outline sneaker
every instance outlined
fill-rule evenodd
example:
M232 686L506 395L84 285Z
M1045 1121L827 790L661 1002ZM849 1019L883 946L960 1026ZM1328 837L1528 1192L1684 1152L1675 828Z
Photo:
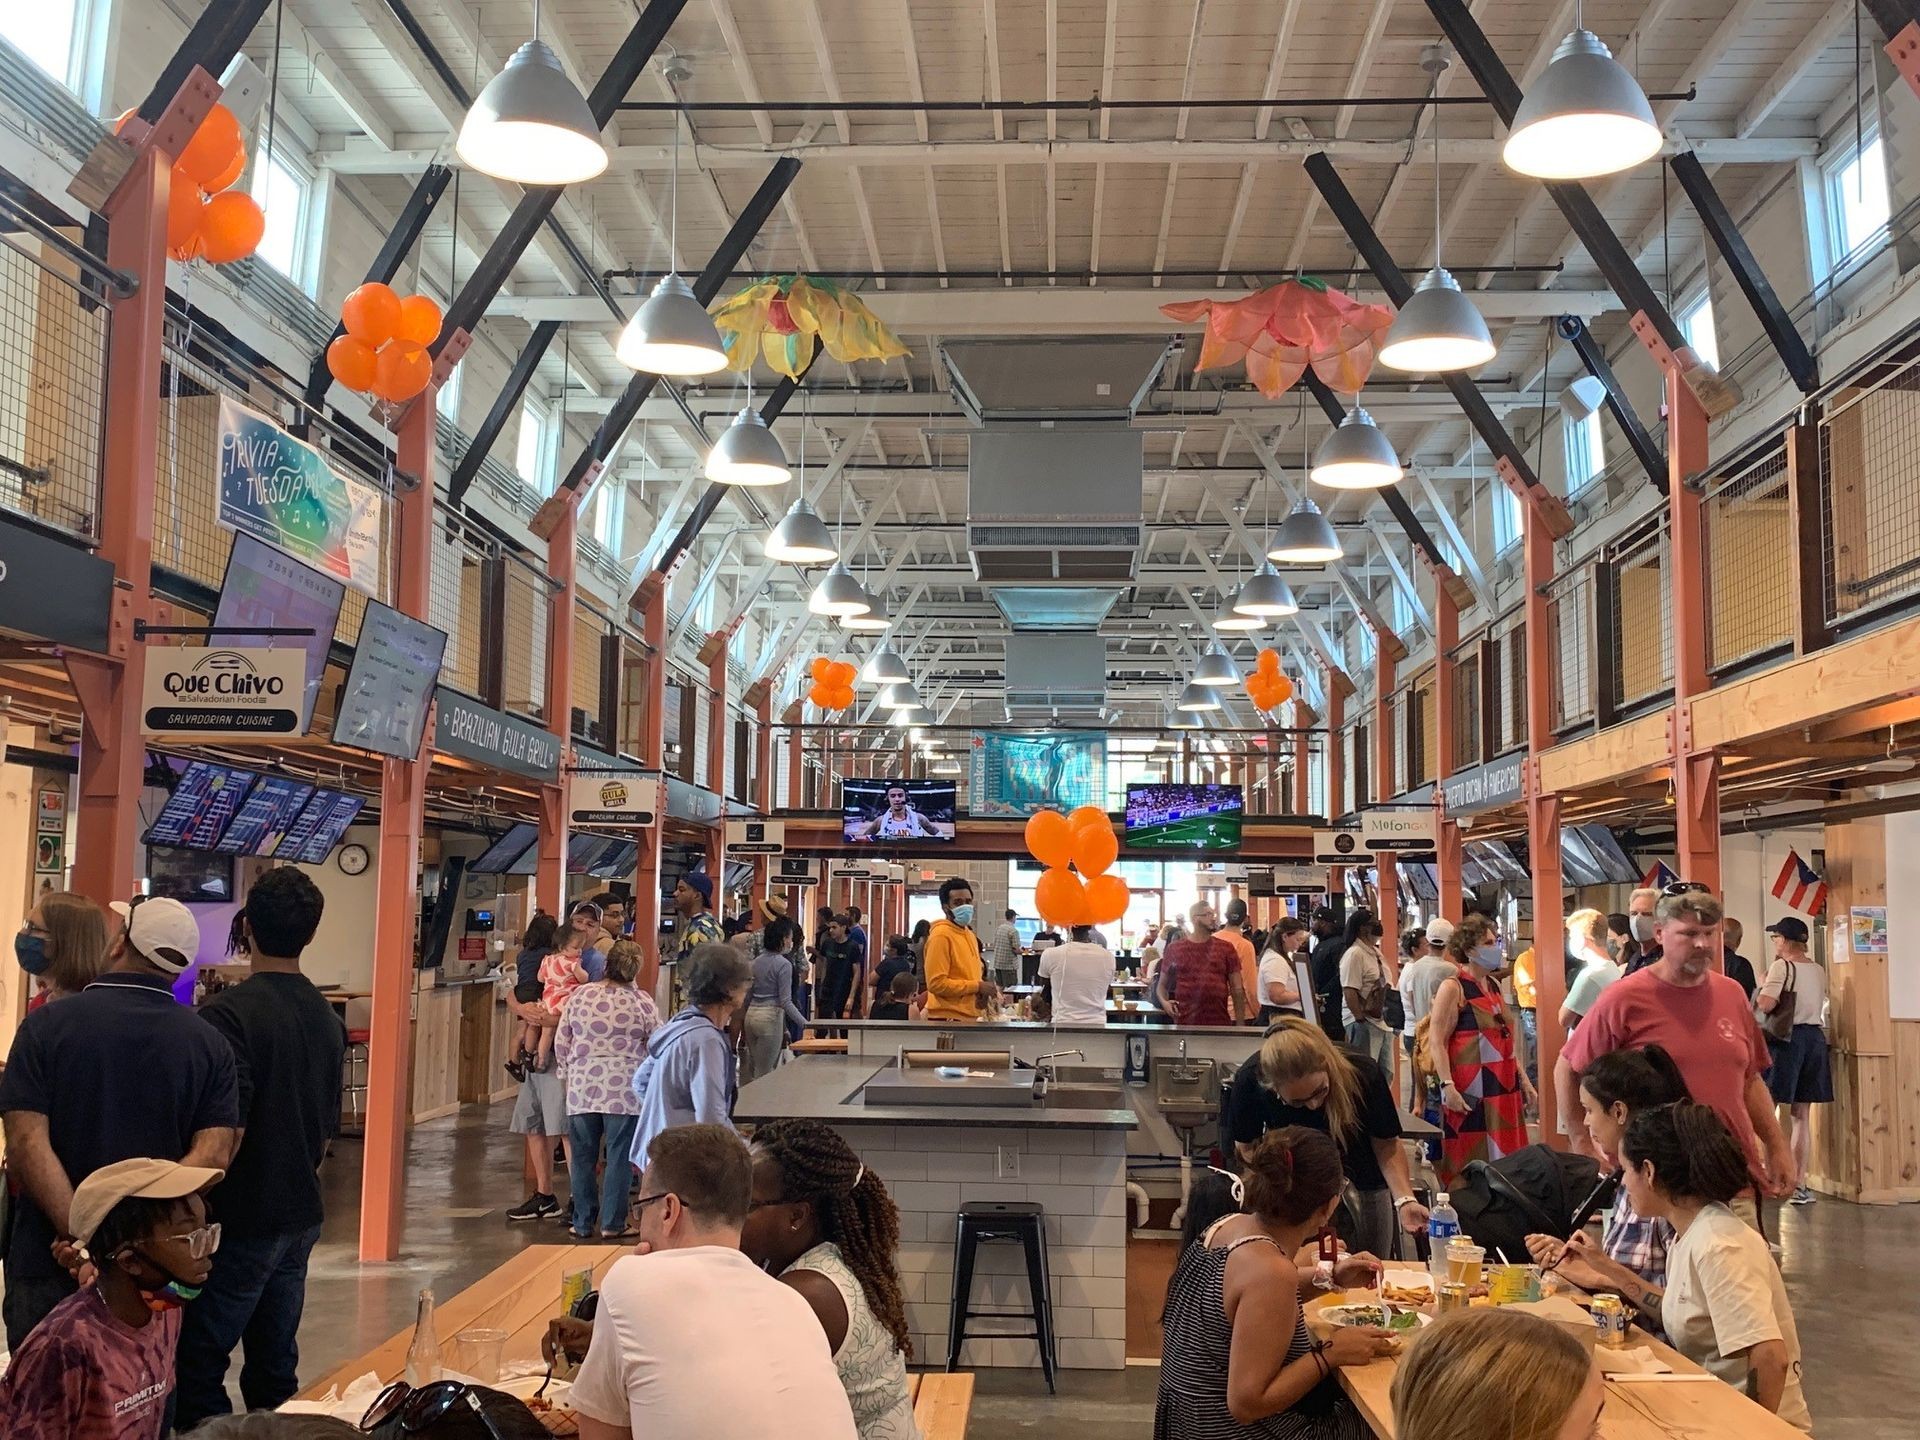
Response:
M1803 1185L1797 1188L1790 1198L1789 1203L1795 1206L1804 1206L1816 1203L1818 1197L1809 1189Z
M538 1220L554 1214L560 1209L555 1195L536 1192L520 1205L508 1210L505 1217L510 1221L517 1222Z

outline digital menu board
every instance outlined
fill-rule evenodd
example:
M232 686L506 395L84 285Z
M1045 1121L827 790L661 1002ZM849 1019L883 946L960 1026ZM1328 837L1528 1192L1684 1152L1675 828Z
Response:
M272 853L313 795L315 788L312 784L282 775L261 774L229 826L213 848L220 853L232 855L267 855Z
M448 634L376 601L369 600L334 724L334 741L406 760L418 755L428 712L441 671Z
M143 843L176 848L213 850L242 805L257 776L254 772L197 760L186 765L165 805L146 833Z
M467 867L468 873L479 874L504 874L537 840L537 827L524 821L513 825Z
M327 789L317 789L271 853L274 858L288 862L314 864L324 863L347 829L357 817L364 803L363 797Z
M218 630L273 628L303 629L311 632L302 636L269 638L230 633L220 637L226 644L297 648L305 652L306 687L298 725L302 734L308 728L344 598L345 583L321 573L244 532L235 536L213 623Z
M633 872L638 849L637 841L616 841L613 847L599 857L587 872L593 877L606 879L630 878Z
M566 869L569 874L588 874L609 851L621 843L617 838L582 832L570 836L567 854Z

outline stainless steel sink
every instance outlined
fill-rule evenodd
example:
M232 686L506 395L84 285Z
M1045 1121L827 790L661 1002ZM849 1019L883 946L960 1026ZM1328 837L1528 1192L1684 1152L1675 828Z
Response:
M1037 1103L1041 1108L1056 1109L1123 1111L1132 1108L1125 1088L1115 1084L1066 1083L1046 1086Z
M1211 1059L1161 1058L1154 1062L1154 1089L1156 1102L1163 1115L1177 1124L1180 1117L1206 1118L1216 1115L1219 1109L1218 1063Z

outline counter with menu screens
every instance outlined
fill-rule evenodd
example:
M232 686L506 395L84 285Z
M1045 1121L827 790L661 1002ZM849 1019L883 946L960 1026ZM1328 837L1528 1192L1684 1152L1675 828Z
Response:
M183 769L167 801L142 838L147 845L239 855L250 855L311 864L324 863L364 805L362 797L314 786L288 777L196 760Z

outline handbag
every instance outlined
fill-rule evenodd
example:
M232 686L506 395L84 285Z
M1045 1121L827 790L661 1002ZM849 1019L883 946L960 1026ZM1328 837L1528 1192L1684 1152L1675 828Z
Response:
M1794 1023L1796 981L1795 977L1796 963L1790 960L1782 960L1787 970L1781 991L1774 1009L1760 1017L1761 1028L1769 1041L1784 1043L1790 1039Z

